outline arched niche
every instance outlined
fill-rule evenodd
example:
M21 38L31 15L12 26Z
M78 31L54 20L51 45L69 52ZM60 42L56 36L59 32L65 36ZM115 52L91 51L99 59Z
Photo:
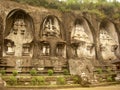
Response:
M33 49L32 45L33 37L34 29L33 25L33 21L29 14L27 14L24 10L18 9L14 9L16 10L12 10L7 16L6 20L6 24L4 34L4 51L3 55L7 56L11 55L19 57L24 56L32 56L33 52L32 54Z
M100 27L100 37L99 35L100 43L100 48L102 55L102 56L104 60L108 60L108 61L116 59L116 54L119 50L118 51L119 46L118 37L115 27L113 23L107 20L105 20L101 22Z
M40 33L40 37L47 37L51 36L58 37L62 37L61 34L60 23L59 19L55 16L50 15L46 17L43 21L42 25L41 26L42 28Z
M82 57L88 57L93 58L95 54L95 51L93 47L94 44L93 37L92 33L87 22L84 18L77 18L74 23L73 30L72 28L71 35L71 43L73 56Z
M42 54L41 55L57 56L61 56L65 57L65 52L64 54L65 50L65 41L63 39L63 33L61 29L61 25L60 21L57 17L53 15L48 15L50 16L45 17L45 19L44 19L42 24L41 25L40 35L39 33L40 37L40 42L41 50ZM45 54L45 52L48 52L48 54Z
M2 58L2 54L3 46L3 21L1 17L0 18L0 60Z

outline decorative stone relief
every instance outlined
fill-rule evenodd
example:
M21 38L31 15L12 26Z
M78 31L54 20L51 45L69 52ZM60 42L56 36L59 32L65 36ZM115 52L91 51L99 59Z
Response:
M41 34L40 32L41 37L40 41L41 51L42 54L41 55L45 56L60 57L58 56L66 57L65 54L64 50L65 52L65 42L66 41L62 40L61 35L60 24L57 18L53 16L48 16L48 18L47 16L43 22L42 28L43 27L41 30Z
M115 53L115 49L117 49L117 45L118 47L117 43L109 34L105 29L101 29L100 32L100 37L101 49L102 55L105 60L112 60L116 59Z
M45 24L44 29L42 35L43 37L47 37L51 36L58 37L60 36L60 32L59 23L56 18L52 19L54 18L47 18L45 22Z
M93 47L93 44L86 33L82 25L78 24L77 23L73 29L72 33L71 34L71 40L72 38L71 42L73 51L73 56L82 57L90 57L88 56L92 57L93 55L93 49L92 51Z
M13 46L9 41L6 46L7 46L7 52L9 53L10 52L14 52L15 54L15 56L21 57L23 54L28 53L29 53L30 45L29 45L32 41L32 37L29 32L27 32L26 24L24 20L24 19L19 18L15 20L13 24L13 28L12 26L10 33L5 39L9 40L15 43L14 44Z

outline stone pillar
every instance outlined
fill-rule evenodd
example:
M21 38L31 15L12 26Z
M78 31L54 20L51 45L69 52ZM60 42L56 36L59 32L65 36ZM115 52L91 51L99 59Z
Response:
M52 40L48 43L50 43L50 55L52 56L56 56L56 47L57 41Z

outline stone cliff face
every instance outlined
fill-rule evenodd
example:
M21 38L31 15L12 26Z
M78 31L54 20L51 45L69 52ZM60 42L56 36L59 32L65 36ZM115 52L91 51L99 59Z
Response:
M28 69L35 68L39 71L40 70L46 70L50 68L56 71L61 71L65 68L70 68L71 75L72 74L78 73L80 66L81 68L79 74L87 70L90 72L94 69L88 70L87 68L93 67L97 64L98 65L108 64L109 63L117 58L120 58L120 21L118 20L113 20L108 18L102 19L101 19L97 16L95 14L91 14L86 12L83 13L79 11L64 12L64 13L57 10L52 9L48 9L41 7L34 7L27 5L14 2L8 0L8 1L1 0L0 7L1 7L0 12L0 50L1 64L0 64L2 69L3 68L10 72L15 69L16 69L20 72L26 72L30 70Z

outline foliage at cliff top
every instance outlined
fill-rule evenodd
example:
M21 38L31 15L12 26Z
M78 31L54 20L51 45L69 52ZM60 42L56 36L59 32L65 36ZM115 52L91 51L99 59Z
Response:
M111 18L118 19L116 18L120 18L120 2L119 2L116 0L110 1L112 0L13 0L11 1L15 1L19 3L24 3L22 4L26 3L30 5L37 6L42 6L46 8L49 8L56 9L60 10L64 12L75 10L80 10L82 12L91 12L97 14L101 14L99 15L103 17L107 16Z

